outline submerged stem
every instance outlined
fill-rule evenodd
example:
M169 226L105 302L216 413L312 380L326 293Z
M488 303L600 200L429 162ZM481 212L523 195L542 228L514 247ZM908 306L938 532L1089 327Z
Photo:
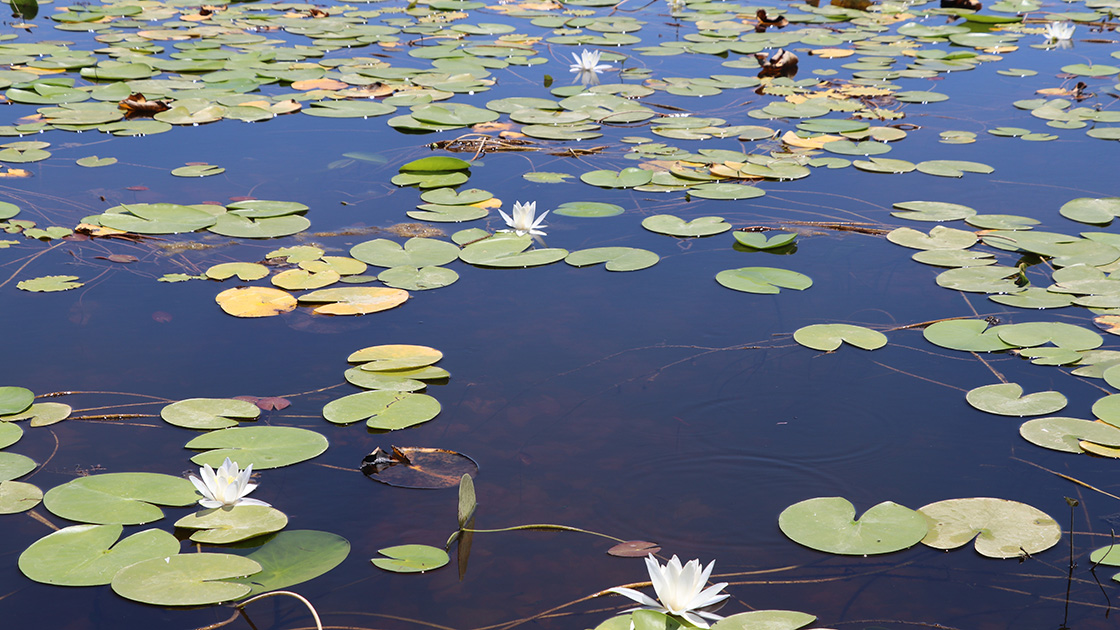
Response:
M272 591L251 598L236 605L239 612L247 605L256 601L269 597L280 595L284 595L294 597L303 603L310 611L316 626L317 630L323 630L322 623L316 610L309 600L298 594L290 591Z
M460 531L472 533L495 533L519 530L544 529L567 531L589 534L609 539L621 543L627 542L626 541L606 534L574 527L554 524L530 524L496 529L478 529L462 528Z

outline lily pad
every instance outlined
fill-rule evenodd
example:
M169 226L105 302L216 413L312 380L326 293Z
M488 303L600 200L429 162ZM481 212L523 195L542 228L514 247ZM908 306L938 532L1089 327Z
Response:
M264 545L255 545L245 557L258 563L263 569L247 578L228 580L242 583L252 587L247 596L253 596L260 593L282 589L305 582L326 573L340 564L349 554L351 546L345 538L329 532L309 530L280 531L274 535L265 537ZM230 548L231 553L241 554L244 549Z
M171 175L178 177L194 177L198 178L216 175L225 172L225 168L216 165L208 164L193 164L181 167L172 170Z
M764 250L768 250L781 248L793 243L797 236L797 233L779 233L768 238L764 233L758 232L754 232L734 231L733 235L737 242L742 245L753 249Z
M403 304L409 297L408 292L400 289L375 287L350 287L342 288L323 289L299 296L299 302L326 303L313 309L316 314L331 315L363 315L387 310Z
M193 504L199 499L194 486L186 479L163 474L138 472L140 473L111 473L81 477L51 489L44 496L44 506L56 516L84 523L134 525L162 519L163 513L157 505L180 507Z
M348 356L347 361L353 363L363 363L362 368L368 371L392 371L414 369L432 365L440 360L444 355L438 350L425 346L402 344L389 344L368 347L354 352Z
M1077 351L1081 351L1094 349L1102 345L1104 341L1100 335L1090 330L1071 324L1060 322L1030 322L1026 323L1001 326L998 332L1001 339L1011 345L1021 347L1031 347L1049 343L1060 348Z
M458 273L453 270L437 266L414 267L408 266L398 266L386 270L378 274L377 279L389 287L411 291L429 290L449 286L459 279Z
M241 578L259 572L262 566L250 559L230 554L210 553L190 553L146 560L128 566L118 572L112 579L111 585L114 592L127 599L159 606L199 606L237 599L248 595L252 590L249 585L228 581L232 578Z
M29 483L9 480L0 482L0 514L13 514L23 512L34 508L42 501L43 493L39 488Z
M876 350L887 344L887 337L879 332L865 327L846 324L818 324L804 327L794 332L794 340L798 343L809 348L826 352L835 351L844 342L865 350Z
M647 268L657 263L660 259L658 255L648 250L626 247L599 247L569 253L563 260L573 266L580 267L606 262L605 268L609 271L634 271Z
M923 250L961 250L969 248L977 242L978 238L974 232L939 226L934 227L928 234L906 227L900 227L888 233L887 239L893 243L906 247Z
M261 409L254 404L243 400L228 399L196 398L179 401L166 406L160 412L162 419L172 425L195 429L220 429L237 426L239 420L254 420L259 416Z
M545 248L526 251L532 243L532 237L528 235L517 235L513 233L498 233L488 238L469 244L460 251L459 256L463 261L473 265L491 267L520 268L550 264L564 259L568 254L567 250L556 248Z
M79 276L56 275L58 276L45 276L21 281L16 284L18 289L30 292L55 292L64 291L84 286L84 283L77 282Z
M361 471L372 479L391 486L409 488L448 488L457 486L465 473L476 477L479 466L469 457L457 452L443 449L426 447L395 447L391 448L394 456L386 466L380 458L382 452L379 448L363 459ZM398 453L402 459L397 458Z
M20 570L29 578L37 582L62 586L92 586L109 584L118 571L127 566L153 558L161 559L179 554L180 543L172 534L155 528L139 532L119 541L123 528L121 524L101 525L86 524L67 527L52 533L36 541L21 554L18 561Z
M1080 222L1092 224L1109 224L1115 217L1120 216L1120 198L1082 198L1074 199L1066 203L1059 209L1059 213L1066 218Z
M812 284L812 279L803 274L783 269L767 267L744 267L744 268L724 270L718 273L715 278L721 285L734 290L751 293L768 294L778 294L782 288L798 290L808 289Z
M936 322L925 328L923 334L926 340L941 347L957 350L973 352L994 352L1010 349L1014 347L1001 340L998 334L998 328L989 328L989 322L982 320L961 319Z
M49 403L34 403L26 410L17 414L9 415L0 417L0 421L11 423L30 419L30 426L35 427L48 426L62 421L68 418L73 410L70 406L62 403L49 402ZM3 444L2 430L0 430L0 444Z
M6 420L0 421L0 449L6 448L19 441L23 435L23 431L18 425L11 421Z
M685 237L694 237L709 236L722 233L731 229L731 225L726 222L722 217L710 216L697 218L687 222L680 218L672 215L652 215L642 220L642 226L646 229L657 233L684 238Z
M901 211L891 213L894 217L920 221L942 222L963 219L975 215L976 211L969 207L957 204L942 202L918 201L894 203L893 207Z
M348 424L364 420L370 428L382 430L398 430L426 422L436 417L441 409L439 402L433 397L423 394L389 391L370 391L350 395L330 402L325 405L322 412L325 419L336 424Z
M1020 426L1020 435L1029 442L1048 449L1072 453L1085 453L1080 444L1084 441L1115 448L1120 447L1120 429L1108 423L1065 417L1047 417L1029 420Z
M814 622L817 618L812 615L802 612L786 610L754 610L726 617L712 625L712 630L797 630Z
M926 536L928 527L925 517L913 510L892 502L883 502L871 508L857 521L854 505L842 497L820 497L806 500L786 508L779 516L779 526L783 533L796 542L814 550L843 555L870 555L888 553L908 548L918 543Z
M35 461L28 457L16 453L0 452L0 482L5 481L13 480L26 474L35 469L37 465Z
M267 287L237 287L223 291L217 295L215 299L224 312L233 316L246 318L274 316L294 310L297 305L297 301L295 297L285 291Z
M244 467L251 465L257 470L261 470L287 466L314 458L324 452L328 446L327 439L319 433L296 427L262 426L258 427L237 427L222 429L201 435L186 443L185 448L207 451L191 457L191 461L198 465L208 464L215 468L219 467L227 457Z
M22 387L8 386L0 387L0 415L7 415L19 413L25 411L33 404L35 396L31 390Z
M920 161L916 166L918 171L926 174L947 177L960 178L966 173L975 173L988 174L994 172L993 168L987 165L981 163L964 161L940 160Z
M376 566L387 571L402 573L420 573L439 568L449 563L449 556L444 550L429 546L412 544L384 548L377 551L385 558L374 558L370 561Z
M207 509L186 516L176 521L175 527L197 530L191 534L190 541L206 544L229 544L282 529L288 522L287 516L278 510L269 506L253 505L235 505L230 507Z
M637 168L630 167L617 172L608 170L598 170L585 173L580 176L581 181L588 184L604 188L631 188L648 184L652 179L654 172Z
M599 218L615 216L623 213L624 209L620 206L612 204L599 202L580 201L578 202L565 202L556 207L551 213L559 215L586 218Z
M1065 396L1055 391L1038 392L1024 396L1022 387L1015 383L1000 383L976 388L967 393L966 400L976 409L993 414L1018 417L1050 414L1063 408L1068 404Z
M258 280L265 277L269 274L269 269L263 265L255 263L239 262L223 263L209 267L205 272L206 277L215 280L225 280L234 276L243 281L249 281Z
M975 538L975 550L985 557L998 558L1026 557L1053 547L1061 538L1061 528L1055 520L1038 509L1023 503L995 498L978 497L946 500L926 505L918 510L929 521L929 531L921 543L937 549L954 549L962 546Z
M447 264L459 258L460 248L453 243L430 238L410 238L402 245L388 239L379 239L363 242L351 248L350 255L354 258L371 265L389 268L402 266L413 267L439 266Z

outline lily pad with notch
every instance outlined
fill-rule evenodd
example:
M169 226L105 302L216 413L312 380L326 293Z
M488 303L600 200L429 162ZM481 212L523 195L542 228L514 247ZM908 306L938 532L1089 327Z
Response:
M717 282L726 287L737 291L760 294L778 294L781 288L797 290L803 290L812 286L812 279L801 273L778 268L766 267L745 267L736 269L730 269L719 272L715 277Z
M737 243L746 247L757 250L772 250L784 247L793 243L797 237L797 233L787 233L781 232L770 237L761 232L749 232L738 230L732 233Z
M441 266L458 259L460 248L453 243L430 238L413 237L409 239L402 245L388 239L377 239L360 243L350 249L350 255L356 259L371 265L388 268L404 266L413 267Z
M557 248L543 248L526 251L532 243L532 237L528 235L517 235L511 232L501 232L490 237L467 245L459 253L459 258L469 264L486 267L521 268L551 264L564 259L568 254L568 250Z
M446 551L436 547L412 544L384 548L377 551L385 558L374 558L370 561L377 567L387 571L399 573L421 573L439 568L449 563L450 559Z
M255 404L243 400L231 399L195 398L176 402L164 407L160 413L162 419L172 425L188 428L210 430L237 426L239 420L254 420L258 418L261 410Z
M572 266L579 267L602 263L606 263L605 268L609 271L634 271L647 268L657 263L660 259L658 255L648 250L626 247L598 247L569 253L564 260Z
M258 563L263 570L248 577L226 580L247 585L252 589L244 596L249 597L265 592L282 589L305 582L328 572L343 562L349 554L351 545L345 538L329 532L310 530L292 530L279 532L233 545L225 548L230 553L241 555Z
M897 202L892 206L900 211L890 213L895 217L900 218L921 221L942 222L963 219L977 214L976 210L963 205L943 202L920 201Z
M990 324L986 320L957 319L936 322L927 327L923 331L924 338L935 345L949 349L972 352L993 352L1011 349L1015 347L1000 339L997 326L989 328Z
M430 266L421 267L405 266L396 266L381 272L377 276L377 280L389 287L411 291L431 290L448 286L456 282L459 278L458 273L453 270L438 266Z
M329 402L323 408L322 412L325 419L334 424L349 424L364 420L369 428L382 430L399 430L420 424L431 420L439 414L441 407L436 399L428 395L394 391L376 390L349 395Z
M228 507L205 509L181 518L175 522L175 527L196 530L190 536L190 540L199 543L216 545L234 543L261 535L278 531L287 525L288 518L284 513L270 506L254 505L236 505Z
M779 516L779 527L785 535L800 544L818 551L843 555L871 555L889 553L908 548L918 543L926 536L928 529L927 521L920 513L890 501L881 503L869 509L857 520L854 506L846 499L839 497L821 497L806 500L786 508Z
M25 576L37 582L61 586L92 586L109 584L116 573L125 567L149 559L161 559L179 554L180 543L172 534L158 529L144 530L119 541L124 526L118 524L98 525L84 524L65 527L37 540L20 554L18 562L20 570Z
M312 459L326 451L329 443L324 436L316 432L296 427L274 426L236 427L222 429L197 436L186 444L184 448L207 451L193 456L190 461L198 465L207 464L215 468L221 465L227 457L242 467L252 466L257 470L276 468L290 465Z
M111 586L113 591L122 597L144 603L160 606L198 606L233 600L246 596L253 590L250 586L242 583L231 582L230 578L242 578L259 572L262 567L255 561L236 555L217 553L189 553L145 560L123 568L112 578Z
M1067 398L1058 391L1048 391L1032 393L1024 396L1022 387L1015 383L999 383L980 387L969 391L966 395L967 402L976 409L992 414L1019 417L1051 414L1067 406Z
M1081 443L1086 442L1114 448L1120 447L1120 429L1109 423L1066 417L1047 417L1029 420L1020 426L1019 433L1026 440L1038 446L1053 450L1072 453L1084 453Z
M353 363L362 363L362 369L369 371L394 371L421 368L432 365L440 360L443 356L441 351L425 346L402 344L387 344L385 345L372 346L353 352L347 357L347 361Z
M747 185L722 182L694 184L689 189L689 195L698 198L717 200L739 200L757 198L765 195L765 191L759 188Z
M402 289L379 287L348 287L323 289L299 296L299 302L324 304L314 308L314 313L325 315L363 315L387 310L402 305L409 297L408 292Z
M44 506L52 513L62 518L86 523L131 525L147 523L162 518L163 512L157 505L181 507L193 504L199 499L194 486L187 479L156 473L137 472L133 473L110 473L81 477L48 490L44 497Z
M876 350L886 345L887 337L880 332L865 327L846 324L817 324L799 328L793 335L795 341L800 344L809 348L825 352L831 352L837 350L843 342L865 350Z
M976 497L944 500L926 505L917 510L928 519L929 530L922 543L933 548L945 550L958 548L975 539L974 547L979 554L993 558L1022 558L1049 549L1059 542L1062 532L1058 523L1044 512L1024 503L996 498Z
M658 233L681 238L709 236L722 233L731 229L731 225L721 217L712 216L702 217L687 221L672 215L654 215L644 218L641 225L646 229Z
M13 514L27 511L35 507L42 501L43 493L39 488L32 484L23 482L9 480L0 482L0 514Z
M620 215L625 210L619 205L600 202L580 201L576 202L566 202L561 204L554 209L552 213L564 216L568 216L584 218L601 218Z

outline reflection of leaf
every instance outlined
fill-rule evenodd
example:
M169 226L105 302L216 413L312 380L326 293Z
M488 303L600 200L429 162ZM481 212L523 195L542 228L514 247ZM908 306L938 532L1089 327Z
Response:
M402 462L393 457L394 464L386 467L373 465L378 452L372 453L363 460L362 472L372 479L397 487L418 488L436 488L453 487L459 484L463 474L477 475L477 464L468 456L449 450L424 447L392 447L409 461Z

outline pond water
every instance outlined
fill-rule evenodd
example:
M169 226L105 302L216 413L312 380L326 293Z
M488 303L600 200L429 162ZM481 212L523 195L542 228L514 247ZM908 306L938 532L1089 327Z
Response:
M250 423L313 430L329 440L329 449L296 465L260 470L254 494L288 516L287 529L331 532L351 545L345 562L292 589L312 602L330 628L592 628L630 607L618 595L576 601L610 587L648 580L644 564L605 553L616 541L579 532L544 529L474 534L467 566L457 563L418 575L388 572L371 565L379 550L406 543L441 547L456 528L457 490L389 487L359 471L363 457L378 447L433 447L467 454L477 464L478 530L547 523L656 543L662 556L716 562L714 578L732 595L719 614L776 609L817 617L811 628L1111 628L1117 569L1089 562L1120 522L1114 459L1041 448L1019 436L1024 418L990 414L966 402L966 392L1005 381L1028 392L1061 391L1069 404L1040 414L1085 419L1108 416L1095 404L1115 389L1072 370L1115 358L1081 349L1062 365L1034 365L1013 348L985 354L943 348L923 337L923 323L961 317L997 323L1055 322L1100 331L1081 304L1051 309L1008 307L987 298L1028 285L962 291L937 286L945 267L923 265L888 238L889 230L940 226L974 233L985 226L951 218L940 222L892 216L893 203L926 200L1038 221L1034 231L1115 233L1109 217L1076 221L1058 212L1079 197L1111 209L1116 67L1113 16L1120 4L1055 2L1019 6L1029 23L979 24L924 3L876 5L869 11L795 3L667 5L438 2L317 5L332 15L310 16L311 4L236 4L199 22L197 6L151 2L42 4L30 30L8 21L0 52L11 103L0 130L11 141L43 141L51 155L0 184L0 200L19 206L14 219L70 229L120 204L227 204L247 198L305 203L311 227L276 239L230 238L199 230L137 239L3 236L13 242L1 251L5 360L0 362L0 386L22 387L75 410L65 422L31 427L2 452L31 457L36 466L18 479L45 491L89 475L146 471L181 477L198 471L184 444L202 433L161 421L168 403L189 398L283 397L291 403ZM654 118L600 127L601 137L561 142L528 137L535 151L480 152L460 188L480 188L499 198L508 214L516 201L535 201L538 212L585 200L621 206L608 218L551 214L533 248L615 247L652 251L658 264L630 273L562 263L502 269L453 261L459 280L438 290L413 290L406 304L358 317L313 314L306 305L274 317L230 317L214 301L220 291L270 280L160 282L168 273L197 275L219 262L257 262L283 246L318 245L329 256L379 237L405 242L396 226L421 202L417 187L390 183L403 164L435 154L472 160L428 145L474 132L404 133L386 124L413 104L382 66L428 71L437 57L468 77L437 77L450 102L482 107L515 96L557 101L574 93L571 52L604 50L599 94L622 90ZM70 60L80 50L138 65L177 51L287 51L312 46L319 56L238 66L236 73L293 73L247 93L270 103L332 101L353 86L356 66L397 92L397 112L369 117L323 118L299 112L248 125L232 119L119 138L97 125L25 118L83 97L28 104L17 90L34 90L36 59ZM1035 506L1061 525L1061 542L1049 549L1004 560L983 557L968 547L943 552L916 542L882 556L824 554L787 538L777 518L787 507L814 497L844 497L861 513L884 500L915 509L947 498L996 497ZM37 539L78 523L39 507L0 516L0 611L7 623L60 629L184 628L227 622L229 605L161 607L126 600L108 586L54 586L27 579L18 559ZM363 347L411 343L441 351L450 378L430 382L423 392L441 403L434 420L391 433L323 419L323 406L362 390L344 380L348 356ZM661 191L580 182L580 174L640 166L702 176L697 150L740 152L812 173L794 180L740 178L766 193L750 199L706 199L685 187ZM827 119L868 122L904 174L808 159L870 160L863 154L798 149L777 140L800 124ZM1117 269L1114 241L1054 262L1054 250L996 235L974 246L1045 292L1057 268ZM671 236L641 227L654 214L797 232L796 244L771 251L738 245L731 231L701 238ZM116 101L144 89L174 106L191 91L139 79L110 91L78 74L81 62L56 61L61 71L43 77L98 87L88 112L116 111ZM885 332L888 342L872 352L847 345L822 353L794 341L793 332L814 324L846 323ZM813 279L807 290L737 292L714 281L719 271L758 266L796 271ZM255 628L314 628L308 610L291 598L271 598L247 607ZM796 76L756 84L753 52L796 51ZM728 138L693 139L652 127L700 116L723 118ZM801 118L760 111L834 87L833 111ZM440 30L463 24L510 25L502 44L525 48L523 56L457 48L492 43L499 36ZM911 169L928 160L970 161L993 169L944 178ZM497 211L467 223L425 222L448 242L458 230L506 227ZM744 77L744 85L689 96L713 81L667 90L666 78ZM85 284L49 293L17 289L17 282L64 274ZM125 525L125 535L156 527L186 539L173 524L195 507L169 507L150 525ZM1058 46L1040 31L1048 21L1079 19L1071 46ZM170 175L191 162L217 164L226 171L198 179ZM756 9L794 23L754 33ZM893 91L937 92L943 102L904 102ZM360 23L386 26L363 41L343 36ZM660 142L677 148L634 161L634 149ZM116 157L117 163L92 169L74 164L85 156ZM233 96L208 92L181 116ZM537 183L526 172L568 173L561 183ZM291 80L333 79L349 86L290 86ZM945 143L945 132L974 134L974 143ZM182 553L225 550L183 542ZM1016 6L980 14L1014 17ZM1104 331L1101 350L1119 349ZM766 126L776 138L749 139Z

